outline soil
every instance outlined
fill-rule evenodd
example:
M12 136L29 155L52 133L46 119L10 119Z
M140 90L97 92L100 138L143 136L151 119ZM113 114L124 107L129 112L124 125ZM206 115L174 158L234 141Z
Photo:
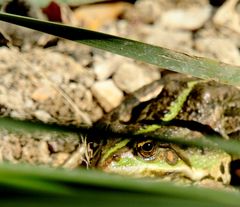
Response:
M0 115L22 120L40 121L46 123L53 123L63 125L72 125L79 126L83 124L90 126L108 112L119 105L125 96L161 77L163 69L132 60L72 42L1 22L0 73ZM70 8L66 5L58 5L61 12L61 21L75 26L79 26L133 39L194 55L217 59L223 62L240 66L240 17L238 0L219 1L197 0L176 0L172 1L164 0L139 0L134 4L122 2L95 4L86 6ZM25 162L32 164L72 168L82 165L88 165L91 154L91 149L84 136L78 134L42 133L12 132L2 129L0 133L0 160L16 163ZM26 4L31 9L24 15L33 16L42 19L48 19L36 5ZM6 5L1 8L6 11Z

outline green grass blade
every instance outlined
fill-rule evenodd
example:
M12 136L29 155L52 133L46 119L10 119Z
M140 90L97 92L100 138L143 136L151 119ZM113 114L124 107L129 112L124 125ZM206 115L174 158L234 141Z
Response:
M118 37L106 34L69 26L61 24L43 21L25 17L4 13L0 13L0 20L34 29L40 31L54 35L71 40L104 50L141 61L159 66L159 67L182 73L193 75L193 76L205 79L214 79L224 83L235 85L240 85L240 67L224 64L217 61L205 58L196 57L192 57L188 55L172 51L164 48L151 45L140 42Z
M83 132L81 133L87 132L89 127L84 125L82 127L70 126L64 126L56 124L46 124L39 121L34 122L25 120L19 120L8 117L0 117L0 130L3 129L5 129L9 131L10 132L27 132L31 133L38 132L50 132L69 133L76 133Z
M62 126L55 124L56 125L50 124L46 124L39 122L34 122L23 120L18 120L7 117L0 117L0 130L3 129L10 131L8 132L23 133L42 133L46 132L48 133L55 132L64 134L73 133L88 134L92 130L98 133L98 138L105 137L107 133L109 137L127 137L136 138L141 137L141 135L137 135L133 133L119 133L114 131L110 131L110 129L101 129L94 127L83 126L79 127L69 126ZM240 155L240 142L237 140L225 140L219 137L206 137L206 139L198 139L186 140L183 138L165 137L161 137L161 135L156 135L146 134L145 136L151 139L157 139L162 141L175 143L178 144L182 144L199 147L208 147L219 148L231 154L236 155Z
M5 176L0 178L0 185L12 188L14 188L17 190L28 192L28 191L41 193L47 195L71 195L75 192L65 186L61 185L60 184L55 182L56 183L47 182L42 180L34 179L30 179L20 176L20 178L19 179L17 175L11 177L11 179L9 175L4 175L4 173L1 174Z
M161 135L152 135L154 136L149 135L145 135L146 138L151 139L155 139L160 140L166 142L174 143L182 145L180 144L183 144L188 146L201 147L209 147L217 149L221 149L230 154L240 156L240 141L238 140L226 140L220 137L207 136L201 139L196 138L196 139L187 140L182 137L174 138L176 137L171 137L165 138L167 137L161 137Z
M39 207L45 206L68 207L78 206L97 207L101 206L108 207L147 207L145 206L153 207L157 206L180 207L236 207L236 205L225 205L203 202L198 201L186 200L174 198L166 198L162 196L142 195L124 192L119 192L111 191L107 192L105 191L83 190L79 192L79 197L68 197L64 196L58 197L45 197L33 195L25 196L15 196L14 194L14 199L1 198L1 206L6 206L10 207L12 206L19 207L23 206L24 207Z
M36 167L21 165L0 164L0 177L4 177L7 180L15 179L20 179L32 181L38 179L37 183L32 182L33 186L33 190L26 191L22 197L26 197L30 194L37 196L43 196L40 191L36 191L40 181L42 183L39 188L41 190L44 184L57 184L59 189L56 189L56 196L62 196L58 198L64 198L68 200L85 202L90 206L96 206L101 202L106 204L106 206L131 206L134 202L139 206L154 205L156 204L171 203L167 206L190 206L194 204L194 206L238 206L240 201L240 194L236 192L217 191L193 187L180 187L169 183L157 182L153 180L135 179L111 175L91 170L82 170L82 169L70 171L57 169ZM15 188L12 184L7 186L9 191L19 195L22 191L18 191L22 187L17 182ZM66 195L60 194L65 189L69 189L72 194L70 195ZM6 182L0 179L0 190L2 185L6 187ZM40 202L38 200L34 201L32 202Z

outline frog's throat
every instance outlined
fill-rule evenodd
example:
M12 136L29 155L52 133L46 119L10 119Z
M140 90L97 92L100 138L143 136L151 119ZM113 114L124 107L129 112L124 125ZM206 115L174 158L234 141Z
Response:
M101 162L103 162L110 156L115 152L124 147L128 144L130 140L129 139L125 139L115 144L114 147L113 147L106 152L102 157Z
M179 95L176 100L172 102L170 106L168 107L169 111L170 112L166 113L162 119L162 121L170 121L176 117L182 108L184 103L196 84L200 82L201 82L201 80L199 81L191 81L187 83L187 88L184 89Z

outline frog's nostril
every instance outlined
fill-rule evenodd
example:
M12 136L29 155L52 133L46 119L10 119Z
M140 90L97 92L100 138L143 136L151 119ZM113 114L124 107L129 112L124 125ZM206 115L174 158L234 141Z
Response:
M220 168L221 173L224 174L225 172L225 168L223 163L221 163Z
M217 180L219 182L223 182L223 181L222 177L218 177Z

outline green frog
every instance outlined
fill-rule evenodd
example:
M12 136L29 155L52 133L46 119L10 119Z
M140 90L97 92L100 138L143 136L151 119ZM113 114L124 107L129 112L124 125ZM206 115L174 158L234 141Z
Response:
M201 139L207 135L214 135L220 136L225 139L238 139L240 130L240 96L239 89L235 87L218 83L213 80L206 81L179 74L167 74L159 80L138 90L124 101L119 107L115 109L96 124L97 126L110 128L112 131L123 132L129 132L137 136L137 138L126 137L122 138L106 139L102 145L100 150L93 163L98 168L104 171L124 175L139 177L152 177L163 180L168 180L186 184L195 184L205 186L216 186L229 185L231 180L230 170L231 156L222 150L209 147L204 147L200 148L174 144L167 141L167 138ZM154 139L149 139L147 135L159 135L166 139L166 141L161 141Z

